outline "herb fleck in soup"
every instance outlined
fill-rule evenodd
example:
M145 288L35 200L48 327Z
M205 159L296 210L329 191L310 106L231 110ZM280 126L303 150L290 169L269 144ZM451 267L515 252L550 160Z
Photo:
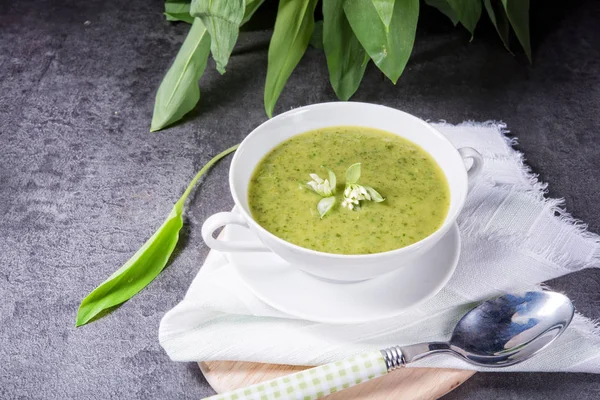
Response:
M323 252L342 254L368 254L388 251L408 246L428 236L439 228L447 215L450 197L448 185L444 174L432 157L415 143L388 132L364 127L345 126L320 129L297 135L280 144L264 157L255 169L250 182L248 195L249 205L253 218L264 228L273 234L287 241L303 247ZM358 209L351 210L342 206L346 169L354 163L362 163L360 183L374 188L386 199L382 202L362 201ZM328 173L320 166L325 166L334 171L337 177L336 204L322 219L316 207L321 197L301 184L310 180L309 174L316 173L325 178Z

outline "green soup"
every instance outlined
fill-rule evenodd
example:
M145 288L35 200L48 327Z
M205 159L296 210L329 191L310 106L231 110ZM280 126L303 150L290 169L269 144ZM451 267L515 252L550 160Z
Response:
M389 251L409 245L426 237L438 229L445 219L449 206L450 195L446 178L434 159L416 144L387 132L369 128L344 126L321 129L297 135L280 144L264 157L255 169L250 182L248 195L249 205L253 218L268 231L287 241L303 247L323 252L343 254L367 254ZM341 206L344 190L346 169L354 163L361 163L361 174L359 184L372 186L386 199L382 202L362 201L358 209L352 210ZM325 179L328 173L320 166L325 166L334 171L337 177L336 204L322 219L316 207L321 197L301 184L311 180L309 174L314 173Z

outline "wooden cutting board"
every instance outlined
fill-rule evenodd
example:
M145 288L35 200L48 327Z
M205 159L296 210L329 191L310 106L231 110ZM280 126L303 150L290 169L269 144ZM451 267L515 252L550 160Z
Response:
M471 377L475 372L469 371L448 369L404 368L381 377L324 398L331 400L424 400L437 399L457 387ZM310 367L226 361L199 362L200 368L210 385L219 393L230 391L306 369Z

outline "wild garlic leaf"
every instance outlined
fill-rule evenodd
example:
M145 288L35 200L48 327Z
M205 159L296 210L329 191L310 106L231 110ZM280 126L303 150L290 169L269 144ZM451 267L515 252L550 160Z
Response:
M371 58L382 72L395 84L404 70L413 48L419 11L419 0L404 0L395 2L389 29L383 23L372 1L360 0L345 0L344 5L344 11L354 33Z
M250 20L259 7L263 4L264 0L246 0L245 3L245 11L244 16L240 25L243 25Z
M392 17L395 0L371 0L378 14L386 29L389 29L390 24Z
M509 21L531 64L532 60L529 26L529 8L530 0L502 0Z
M473 38L475 28L480 18L482 9L481 0L448 0L448 2L457 15L460 22L471 34Z
M193 0L191 6L191 15L202 20L208 31L211 37L211 52L216 64L216 68L221 74L225 74L225 69L239 33L239 28L244 18L245 11L244 0L228 0L224 1L204 0Z
M341 100L346 101L355 93L359 86L370 58L352 30L343 9L344 0L323 0L323 14L324 18L323 29L323 42L329 74L331 84L337 96Z
M454 26L458 25L459 20L457 15L452 8L448 2L448 0L425 0L425 3L428 5L436 8L445 15L451 20Z
M509 47L509 41L510 27L508 19L506 12L503 7L499 0L483 0L484 6L489 17L493 24L505 47L508 51L512 53Z
M320 200L317 206L321 219L322 218L332 209L337 199L333 196L329 196L331 197L325 197Z
M328 174L329 184L331 188L332 193L335 194L337 182L335 173L330 169L325 167L322 168L324 168L327 170Z
M83 299L78 311L76 321L76 327L86 324L105 310L118 305L128 300L150 283L165 267L178 241L180 229L183 225L182 213L185 201L197 182L211 166L227 155L236 150L239 145L235 145L214 157L198 172L181 197L174 206L166 220L152 236L126 263Z
M378 192L373 188L369 186L363 186L366 190L371 198L372 201L379 202L383 202L385 199L381 196L382 195Z
M157 95L151 127L152 132L159 130L177 121L194 108L200 97L198 82L204 71L210 50L210 35L206 30L204 25L199 18L195 26L193 25L173 64L163 79ZM178 11L185 11L189 14L190 3L166 2L165 8L168 20L173 19L185 20L185 13L179 15ZM264 0L247 0L244 17L242 24L248 21ZM190 24L194 22L190 14ZM204 40L195 40L199 38Z
M361 172L361 163L355 163L348 168L346 172L346 185L349 185L357 183L360 178Z
M313 32L311 36L310 42L309 42L311 46L317 49L323 49L323 29L324 21L322 20L318 20L320 21L315 21Z
M180 230L183 224L181 216L181 209L175 204L167 219L148 241L120 268L111 275L82 301L77 314L76 326L84 325L101 312L112 307L122 303L137 293L151 282L162 270L166 264L178 240Z
M318 0L280 0L274 29L269 47L267 72L264 95L264 104L267 115L272 117L275 104L287 80L305 52L310 40L314 27L314 11Z
M177 2L165 1L165 10L164 14L166 17L167 21L180 21L185 22L191 24L193 23L193 18L190 14L190 2Z
M210 48L210 37L205 27L200 19L195 18L190 30L173 63L164 78L157 92L150 131L153 132L161 129L177 121L194 108L200 97L200 92L198 82L205 69Z

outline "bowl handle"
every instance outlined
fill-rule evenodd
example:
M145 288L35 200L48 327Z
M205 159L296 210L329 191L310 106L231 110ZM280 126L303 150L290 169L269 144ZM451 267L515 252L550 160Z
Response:
M242 241L225 241L214 238L213 233L219 228L231 224L238 225L249 228L248 224L243 216L235 212L220 212L209 217L204 223L201 231L202 237L205 242L211 249L223 252L266 252L271 251L270 249L260 242Z
M481 173L483 165L483 159L481 155L478 151L473 148L469 147L463 147L458 149L459 153L463 159L467 158L471 158L473 162L472 166L467 170L467 176L470 181L477 177Z

